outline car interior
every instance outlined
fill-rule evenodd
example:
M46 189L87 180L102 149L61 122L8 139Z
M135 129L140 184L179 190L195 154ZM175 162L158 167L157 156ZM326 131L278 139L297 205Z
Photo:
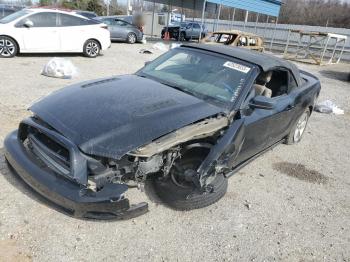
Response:
M257 96L259 95L271 98L280 96L289 93L294 86L295 88L296 84L294 78L290 75L288 71L284 70L271 70L273 71L264 72L260 73L256 80L254 85L255 91L255 95Z

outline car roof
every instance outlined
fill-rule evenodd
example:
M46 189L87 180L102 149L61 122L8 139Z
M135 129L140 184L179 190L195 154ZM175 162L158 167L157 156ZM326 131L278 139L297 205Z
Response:
M48 12L53 12L66 14L75 16L86 19L87 18L83 16L78 14L74 11L68 9L64 9L48 8L37 8L33 7L35 8L28 8L25 10L29 10L33 13Z
M251 33L238 30L226 30L222 31L216 31L212 33L215 34L230 34L241 35L252 36L261 38L261 37L255 34Z
M254 51L244 48L235 47L229 46L218 45L196 44L182 44L181 47L197 49L205 50L206 51L213 52L233 57L254 64L258 66L265 72L272 70L276 68L281 67L286 68L292 72L299 86L301 82L299 69L293 64L285 60L279 58L275 56L264 53Z

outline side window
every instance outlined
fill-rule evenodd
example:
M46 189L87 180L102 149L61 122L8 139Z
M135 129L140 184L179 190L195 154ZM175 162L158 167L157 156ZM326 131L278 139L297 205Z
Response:
M165 16L163 15L158 15L158 24L161 25L165 25Z
M239 39L238 44L238 46L247 46L248 45L248 41L247 37L243 36L242 35Z
M116 25L121 26L127 26L127 23L125 22L120 20L116 20L115 23Z
M200 25L198 24L193 24L193 28L196 29L200 29Z
M75 26L86 25L90 24L88 20L78 17L70 15L60 13L59 15L60 17L60 21L59 26L63 27L66 26Z
M249 46L256 46L257 44L257 39L253 37L251 38L249 38Z
M32 22L33 22L33 27L56 27L57 23L56 24L57 18L57 13L51 12L44 12L40 13L34 14L21 20L22 21L18 22L16 26L20 26L19 27L23 26L24 23L29 20Z
M116 23L114 19L104 19L101 21L107 25L115 25Z
M289 91L290 91L298 86L297 85L297 84L295 79L292 73L289 72Z
M288 94L289 90L289 72L286 70L273 70L269 81L266 82L265 86L270 89L272 93L271 97L277 97L283 95Z

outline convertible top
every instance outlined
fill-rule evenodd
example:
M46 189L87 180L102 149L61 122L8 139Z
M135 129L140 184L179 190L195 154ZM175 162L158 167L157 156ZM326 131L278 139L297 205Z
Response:
M237 47L216 45L198 44L184 44L180 46L182 47L200 49L225 55L234 57L256 65L258 66L265 72L272 70L279 67L283 67L289 69L293 74L297 82L298 86L301 84L300 73L299 69L293 64L287 61L268 54L258 52L249 50L242 48Z

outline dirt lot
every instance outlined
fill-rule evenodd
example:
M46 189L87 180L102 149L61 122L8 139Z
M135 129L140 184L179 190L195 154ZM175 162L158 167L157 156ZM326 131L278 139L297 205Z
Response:
M68 56L79 69L79 76L71 80L62 80L40 76L41 67L51 58L47 56L22 56L0 61L0 261L190 261L350 261L350 137L350 83L345 81L345 72L350 72L350 64L321 67L305 65L300 66L320 77L323 89L319 100L330 99L345 111L345 115L336 116L314 113L302 142L294 146L280 145L247 166L229 180L228 194L219 202L207 208L188 212L177 212L149 201L146 195L135 189L128 191L128 197L134 202L143 200L150 202L150 213L132 220L107 222L78 220L60 213L31 191L8 170L3 158L3 141L6 134L17 127L20 120L27 115L26 109L28 105L43 96L70 83L117 74L133 73L147 61L159 55L138 54L139 49L146 47L139 45L113 44L111 49L98 59L89 59L78 56Z

